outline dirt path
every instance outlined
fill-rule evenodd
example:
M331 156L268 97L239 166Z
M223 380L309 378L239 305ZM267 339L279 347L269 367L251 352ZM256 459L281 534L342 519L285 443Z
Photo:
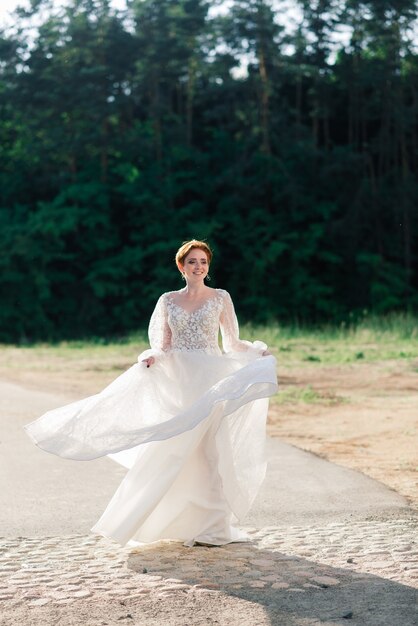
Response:
M88 534L89 520L109 487L116 467L105 459L81 465L40 452L23 433L21 425L44 410L62 402L63 397L0 381L0 512L0 625L69 626L129 623L133 626L205 626L217 624L221 626L316 626L320 624L382 626L414 626L417 622L416 600L418 582L416 532L416 515L398 495L372 480L278 441L269 439L269 473L254 509L245 521L251 541L212 548L186 548L179 542L160 542L132 549Z
M279 403L273 401L270 408L268 431L270 435L314 453L328 460L359 471L382 482L407 497L411 504L418 507L418 362L411 359L376 362L356 362L351 364L327 366L321 363L286 365L286 355L279 354ZM56 355L50 349L36 350L9 347L0 354L0 378L6 381L17 382L29 389L51 391L76 399L97 392L135 361L138 350L134 347L98 355L85 350ZM302 390L308 390L307 402L294 399L303 396ZM280 400L283 395L288 401Z
M36 447L23 430L23 426L48 410L69 402L66 396L31 390L14 383L6 383L0 380L0 537L65 535L71 533L87 533L100 516L126 472L120 465L104 457L88 462L73 461L48 454ZM333 464L273 438L267 438L268 473L255 504L242 523L261 528L279 524L297 525L306 521L326 523L363 518L369 515L395 515L407 513L409 509L405 500L397 494L361 474ZM54 514L49 510L53 503Z
M271 407L269 418L269 434L299 447L313 452L330 461L358 470L384 483L406 497L412 505L418 506L418 369L413 364L400 361L380 362L331 367L308 367L291 370L284 370L279 378L282 390L311 387L318 399L313 403L287 402Z

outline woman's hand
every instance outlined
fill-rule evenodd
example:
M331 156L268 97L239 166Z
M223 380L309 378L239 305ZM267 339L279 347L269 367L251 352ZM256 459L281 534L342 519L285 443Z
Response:
M273 354L268 350L266 350L262 352L262 356L268 356Z
M147 368L148 368L155 363L155 359L154 357L150 357L141 361L144 363L145 363Z

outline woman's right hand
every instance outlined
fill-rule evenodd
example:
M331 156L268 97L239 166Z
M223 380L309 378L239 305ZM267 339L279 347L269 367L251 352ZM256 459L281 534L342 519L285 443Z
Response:
M144 363L145 363L147 368L148 368L155 363L155 359L154 357L150 357L141 361Z

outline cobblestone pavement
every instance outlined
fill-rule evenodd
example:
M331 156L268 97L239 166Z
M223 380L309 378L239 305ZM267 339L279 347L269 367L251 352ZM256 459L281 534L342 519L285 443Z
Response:
M122 548L112 541L100 537L73 535L59 537L3 539L0 543L0 602L5 607L24 605L31 607L66 605L88 598L141 599L146 593L164 597L174 592L195 593L222 591L236 592L245 588L268 592L273 589L291 593L305 593L309 590L340 586L372 575L418 589L418 552L417 519L412 516L402 519L328 524L319 526L268 527L261 530L248 529L252 541L219 547L202 547L186 548L181 543L165 541L135 548Z

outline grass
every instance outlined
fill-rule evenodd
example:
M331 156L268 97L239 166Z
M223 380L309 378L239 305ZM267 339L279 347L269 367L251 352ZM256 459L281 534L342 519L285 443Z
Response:
M328 365L382 360L405 359L413 359L418 357L418 318L408 314L393 314L382 317L372 316L365 317L358 323L349 325L343 324L336 326L329 325L317 328L309 328L296 325L290 326L271 325L264 327L245 325L241 330L242 336L252 340L259 339L270 345L279 361L289 364L321 364Z
M266 326L246 324L241 327L241 337L250 340L258 339L264 341L277 358L279 364L284 363L288 366L320 366L377 361L418 358L418 318L407 314L398 314L381 317L369 316L355 324L314 328L273 324ZM113 339L94 338L87 340L64 341L53 343L37 343L20 346L4 345L0 347L0 368L25 368L54 369L58 366L64 369L90 370L107 372L123 370L135 361L138 354L148 347L147 331L139 331L121 338ZM411 368L416 369L416 363L411 363Z
M311 385L308 385L304 387L294 387L280 388L279 392L271 398L271 403L276 405L299 404L316 404L327 405L329 406L348 402L348 399L335 394L331 392L323 393L313 389Z
M280 393L274 396L274 400L275 404L285 404L299 402L299 403L310 404L314 403L323 402L324 400L320 393L314 390L311 385L304 387L298 387L285 389L280 391Z

